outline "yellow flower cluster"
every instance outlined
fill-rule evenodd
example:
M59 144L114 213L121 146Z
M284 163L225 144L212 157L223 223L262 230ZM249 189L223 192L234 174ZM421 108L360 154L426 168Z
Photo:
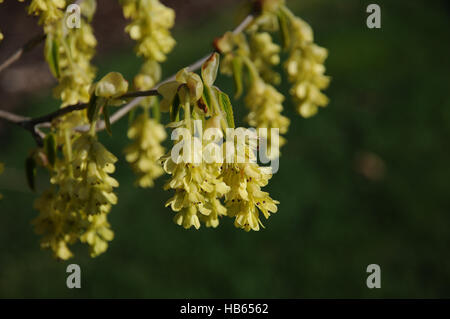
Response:
M198 163L186 163L181 161L178 164L173 161L169 152L163 159L163 166L166 173L171 175L170 179L165 185L165 190L174 189L176 194L166 203L166 206L170 206L173 211L177 213L174 218L175 223L187 229L193 226L198 230L200 227L200 221L204 222L207 227L217 227L219 223L219 216L226 215L226 209L221 203L219 199L229 191L229 187L223 182L220 176L220 170L218 164ZM189 136L187 141L184 140L177 143L197 143L201 145L193 136ZM193 154L185 154L181 153L181 156L193 156Z
M288 131L290 120L286 117L282 115L284 97L271 83L277 84L280 80L280 75L271 68L280 62L279 51L280 53L280 47L274 43L269 33L253 31L250 34L250 44L244 35L234 35L230 32L226 33L223 37L216 42L216 46L225 56L221 69L224 74L231 74L237 72L235 66L241 63L245 65L249 73L250 80L249 88L244 100L246 106L249 110L247 121L252 127L269 129L267 135L261 137L267 139L268 158L273 159L279 157L279 148L285 144L285 139L280 135L279 145L274 145L273 152L269 152L272 148L272 140L270 132L270 128L278 128L280 134L284 134Z
M73 256L68 246L75 243L79 240L90 245L90 253L93 258L107 250L107 242L113 239L113 233L110 229L107 220L107 214L111 211L111 206L117 203L117 198L112 189L118 186L118 182L108 175L114 172L117 159L100 144L92 134L86 133L76 139L73 145L73 150L69 150L64 146L63 153L74 153L74 159L68 163L58 159L52 169L51 188L44 192L42 196L35 201L35 208L41 213L34 221L35 229L38 234L43 235L41 242L42 248L51 248L56 258L65 260Z
M98 142L96 137L89 134L83 134L73 142L73 151L74 157L73 162L74 172L74 176L77 181L74 191L74 195L77 199L78 208L85 210L88 215L94 215L104 213L108 213L113 205L117 204L117 196L113 193L113 188L119 185L117 181L109 175L115 171L114 163L118 160L115 156L106 150L102 144Z
M293 85L290 92L297 104L297 110L299 114L306 118L314 115L318 112L318 107L325 107L328 103L328 98L320 91L328 86L330 80L328 76L324 75L325 69L324 62L328 54L326 49L317 45L313 41L313 33L311 27L301 19L297 17L293 17L290 24L292 31L292 45L289 58L285 63L285 67L289 77L289 80Z
M269 180L272 176L270 167L260 167L256 162L254 155L256 144L251 141L241 145L235 145L237 150L243 147L245 156L249 159L247 163L239 163L238 158L235 159L237 163L225 164L223 171L223 180L231 189L229 193L225 195L225 201L227 209L227 215L235 218L235 226L246 231L252 230L257 231L260 229L260 225L264 227L260 219L260 211L267 220L271 213L276 213L279 202L271 198L267 192L261 191L261 187L266 186Z
M165 140L167 136L163 125L148 116L147 111L138 116L128 130L128 137L135 141L125 149L126 159L131 165L133 169L138 176L136 183L139 186L145 188L154 186L154 180L161 176L164 173L158 161L164 154L164 149L161 145L161 142Z
M224 136L223 130L228 127L215 90L212 86L217 74L218 64L218 54L213 54L202 67L202 78L184 69L177 74L176 81L167 83L159 90L163 97L163 104L173 108L178 93L180 102L184 109L184 120L170 124L174 127L187 129L188 133L181 136L172 149L162 160L164 169L171 177L165 186L166 190L175 190L175 195L166 203L176 214L174 218L175 223L186 228L194 226L197 230L203 221L207 227L217 227L219 223L219 217L226 216L235 218L235 226L247 231L252 230L257 231L262 224L259 218L259 210L267 218L276 211L278 202L271 199L267 193L261 191L261 187L267 185L271 175L265 168L260 168L254 160L255 143L256 137L243 143L238 140L228 141L220 145L218 137ZM214 128L221 133L208 139L205 135L199 137L194 134L191 119L191 115L206 122L206 128ZM229 158L228 151L234 149L233 161L225 163L221 160L206 160L202 154L215 154L218 149ZM204 91L209 92L211 109L206 112L198 103ZM173 152L175 148L180 151L175 159ZM247 162L240 157L242 150L245 154ZM225 196L225 207L220 201Z
M249 37L250 41L249 42L250 46L251 58L258 72L264 80L264 81L278 85L281 81L281 77L280 74L274 71L272 68L280 63L280 58L279 54L281 50L280 46L274 43L271 35L267 32L252 32Z
M159 62L166 60L166 54L171 51L175 44L175 40L171 36L169 29L173 27L175 16L173 9L166 7L157 0L121 0L123 11L125 17L133 20L125 29L129 33L131 38L137 41L136 51L138 55Z
M66 29L62 21L57 24L47 27L47 36L49 37L46 43L46 56L51 56L51 50L57 50L56 65L54 74L58 80L58 85L54 90L55 95L63 101L63 107L69 105L88 102L90 95L89 90L95 77L96 70L91 64L91 60L94 55L97 42L89 23L85 22L81 23L80 28Z
M328 76L324 75L325 71L324 61L327 59L327 50L315 44L312 29L306 22L292 13L285 5L285 0L260 0L262 13L256 20L251 29L265 30L270 32L279 30L284 41L284 46L289 52L289 57L284 65L289 81L293 84L290 93L293 97L298 113L305 118L311 117L317 113L319 107L325 107L328 103L328 98L320 91L328 87L330 80Z
M142 91L152 89L161 80L161 68L159 63L166 60L166 55L175 47L175 41L169 33L174 24L175 16L173 9L166 7L157 0L121 0L124 16L132 20L126 29L132 39L137 41L136 51L138 56L143 56L145 61L139 73L135 76L134 81L135 88ZM135 119L128 132L129 138L135 141L125 149L126 156L138 178L136 184L142 187L153 187L155 179L164 174L157 161L164 153L164 149L160 143L167 137L164 128L159 122L159 106L155 97L147 97L142 100L140 104L145 111ZM150 114L149 108L153 110L154 119L149 118Z
M286 139L280 135L279 138L278 145L272 145L271 128L278 128L280 134L286 134L288 130L290 122L289 118L285 117L281 113L283 109L282 103L284 100L284 96L271 85L257 78L253 83L249 89L244 101L250 111L247 117L247 121L252 127L261 128L267 128L267 135L259 137L267 139L267 157L270 159L274 159L280 157L279 148L286 143Z
M117 202L117 197L113 190L120 185L111 175L115 170L116 157L105 148L97 139L95 131L95 119L88 133L74 133L73 128L85 119L78 113L71 113L65 117L63 122L57 124L54 129L56 137L56 144L62 146L62 158L56 157L54 165L49 165L48 161L42 165L50 169L52 187L46 191L42 195L35 203L35 208L41 213L34 221L36 232L42 235L41 247L53 249L55 257L65 260L73 256L68 246L80 241L89 245L91 257L94 257L104 252L113 238L113 233L107 220L107 215ZM103 99L107 101L118 97L126 92L129 85L119 73L111 72L102 78L95 86L94 91L98 100Z
M56 21L60 19L64 16L64 12L62 10L66 5L66 0L32 0L28 8L28 13L34 15L39 16L39 23L43 25L47 25Z

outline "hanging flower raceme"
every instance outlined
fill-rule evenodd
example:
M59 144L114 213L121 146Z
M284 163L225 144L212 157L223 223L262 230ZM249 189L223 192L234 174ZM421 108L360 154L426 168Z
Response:
M225 55L224 62L221 69L223 73L230 74L234 76L236 89L238 96L242 91L242 74L243 70L248 70L248 91L245 97L244 101L249 111L249 113L246 119L250 126L257 128L263 128L268 130L259 137L267 139L267 158L272 159L279 157L279 148L285 144L285 139L280 136L278 143L273 143L271 128L279 129L279 133L283 134L287 133L290 121L288 118L282 115L284 96L269 82L279 82L279 74L272 70L273 66L279 63L280 59L278 54L280 50L279 46L273 43L271 36L267 33L259 33L253 30L250 36L252 44L248 44L246 38L242 35L235 35L231 33L227 33L215 43L220 52Z
M230 119L231 111L231 105L225 106L223 101L229 101L225 94L213 86L216 77L219 64L217 54L213 54L202 67L202 78L183 70L178 73L176 82L166 84L161 88L160 92L164 97L162 104L166 105L172 112L179 102L184 110L185 118L181 121L171 124L178 129L183 128L184 134L179 135L173 150L166 155L162 161L165 171L172 176L166 185L166 189L175 189L175 194L167 203L177 214L174 219L176 223L187 228L194 227L198 229L203 220L207 226L217 227L221 216L235 217L235 226L247 230L259 230L259 210L268 218L271 213L276 212L278 202L271 199L267 193L260 191L261 187L266 185L271 175L266 169L260 168L254 159L256 136L251 137L250 142L237 138L220 145L225 129L229 127L234 127L234 121ZM191 123L191 113L206 124L206 128L213 128L215 133L211 135L205 134L201 136L195 135ZM205 94L207 95L207 113L203 106ZM228 162L224 163L224 157L214 157L218 154L225 154ZM225 207L220 201L225 195Z
M27 8L30 14L38 16L45 35L45 59L58 83L53 93L61 102L62 109L38 118L24 120L20 125L32 132L38 145L26 160L26 176L31 189L35 190L34 177L39 166L49 171L50 185L33 204L39 214L33 221L35 231L39 234L41 247L52 251L56 258L66 260L73 257L72 246L77 243L87 244L92 258L105 252L114 235L107 217L118 200L115 189L120 185L113 175L117 158L103 146L96 133L104 129L111 135L111 125L131 110L128 134L131 144L124 150L126 159L137 176L136 184L140 187L152 187L156 179L165 173L169 177L163 188L172 193L166 204L173 212L175 223L185 228L217 227L223 218L230 217L238 229L258 231L263 227L263 220L277 212L279 203L264 190L272 176L272 168L258 165L269 159L275 169L280 148L287 141L277 133L286 134L291 121L282 114L285 97L276 89L282 80L277 68L282 66L286 71L298 112L304 117L312 116L329 101L321 91L330 83L323 66L328 52L315 44L311 27L287 8L284 0L254 0L253 10L238 28L225 34L214 42L216 51L201 65L201 76L190 71L198 67L199 62L178 72L175 79L161 82L161 65L176 43L170 33L175 17L174 11L155 0L121 0L124 17L131 19L125 30L136 43L135 52L144 59L141 68L132 81L135 92L128 92L129 84L119 72L108 73L98 83L93 83L96 71L91 64L97 42L90 24L96 9L96 0L77 1L81 9L81 23L67 20L66 8L76 1L56 0L31 0ZM241 97L249 112L245 120L257 130L236 128L230 97L215 85L219 67L222 73L233 76L236 100ZM159 112L169 112L173 144L168 152L161 146L167 135ZM109 109L126 103L128 103L111 117ZM281 64L282 50L287 53L288 59ZM223 62L219 65L219 51ZM274 42L281 38L280 46ZM0 162L0 175L4 168Z
M166 54L171 51L175 44L175 40L171 36L169 29L173 27L175 16L173 9L166 7L157 0L121 0L124 16L133 20L126 28L132 39L137 41L136 51L138 55L159 62L166 60Z
M164 154L164 147L161 146L161 142L165 140L167 135L162 124L158 123L155 119L149 118L149 117L146 111L138 116L128 130L128 137L135 141L125 149L126 159L131 165L133 169L138 176L136 183L139 186L145 188L154 186L154 180L161 176L164 172L158 162L158 161Z
M250 38L249 45L250 43L250 48L251 60L254 64L258 72L262 78L265 82L270 83L277 85L281 82L281 78L280 74L274 71L273 68L280 63L280 58L279 54L281 50L280 46L274 43L271 35L267 32L251 32L249 36Z
M145 1L139 0L122 0L124 16L133 20L126 28L131 38L137 41L136 51L138 55L144 57L145 61L140 71L134 78L135 89L142 91L154 88L161 78L161 68L159 63L166 59L166 55L171 51L175 44L175 40L171 37L169 29L173 27L175 15L173 10L166 7L156 0ZM140 104L144 112L136 118L128 130L128 137L134 141L125 151L127 160L138 177L136 184L141 187L150 187L154 185L154 180L164 173L157 161L165 153L161 143L166 137L164 127L159 122L159 105L156 97L148 97L141 100Z
M164 148L161 144L167 136L163 125L159 123L159 106L157 97L147 97L139 104L143 107L143 112L135 118L128 131L128 136L134 142L125 149L126 159L131 165L133 170L138 177L136 183L140 187L145 188L154 186L154 180L161 176L164 172L158 162L165 152ZM139 90L149 90L153 88L159 80L161 76L161 67L156 61L148 60L142 67L140 73L134 78L135 87ZM153 118L149 117L152 112Z
M103 77L92 89L94 96L91 100L97 102L90 106L88 112L92 121L90 131L82 133L72 132L80 120L74 112L64 118L67 120L57 124L54 129L54 133L48 135L45 140L44 148L39 154L44 153L42 164L50 170L52 186L35 202L35 208L41 213L34 221L35 229L38 234L42 235L41 246L52 250L57 258L66 260L74 255L68 247L78 241L89 244L91 257L95 257L107 249L107 242L114 238L107 219L107 215L118 200L113 190L120 185L110 174L114 173L117 158L111 153L98 141L95 130L99 112L128 90L128 84L119 73L112 72ZM57 156L57 147L61 144L61 157Z
M285 117L281 113L283 109L282 103L284 100L284 96L271 85L257 78L250 87L245 98L245 103L250 111L247 117L247 121L252 127L261 128L267 128L267 131L261 130L260 138L263 138L267 140L267 157L270 159L274 159L280 156L279 148L286 143L285 137L277 135L278 141L273 141L272 129L278 129L280 134L286 134L288 130L290 122L289 118Z
M286 6L284 0L260 0L261 8L261 13L256 20L252 28L257 30L268 31L279 31L283 42L283 48L289 52L289 57L284 65L289 80L292 84L290 92L296 105L297 110L300 115L306 118L310 117L316 114L319 107L325 107L328 103L328 98L320 91L328 87L330 80L328 76L324 75L325 71L324 61L327 59L327 50L315 44L312 29L306 22L292 13Z
M74 176L77 182L74 186L75 195L78 199L77 204L79 208L85 210L87 214L92 215L103 213L108 213L113 205L117 204L117 196L113 193L113 188L118 187L118 182L109 175L115 171L114 163L118 160L115 156L105 149L103 145L97 141L96 137L86 133L77 138L73 145L74 158L73 162L74 172Z
M227 141L224 145L224 149L228 152L229 149L235 149L234 163L225 164L223 170L223 180L232 190L225 195L225 200L228 216L235 218L235 226L246 231L254 230L258 231L263 224L260 219L260 211L267 220L272 213L276 213L279 202L271 198L267 192L261 191L261 187L266 186L269 180L272 176L270 167L261 167L257 164L256 159L254 154L257 146L257 138L256 134L252 136L251 132L246 132L250 137L247 141L243 139L231 142Z
M90 95L89 91L96 74L96 69L91 65L91 61L94 55L97 42L91 27L90 22L96 9L90 10L82 11L83 15L83 19L80 24L80 28L67 28L63 19L51 25L46 26L45 30L47 35L45 49L45 55L48 63L53 74L58 81L58 85L54 90L54 94L63 101L62 107L69 105L88 102Z
M60 19L65 15L62 9L64 9L66 5L66 0L32 0L28 8L28 13L34 15L39 16L39 23L45 25L52 23Z
M204 222L207 226L216 227L219 222L219 216L225 215L226 210L218 199L230 190L219 177L220 173L219 166L214 163L208 164L202 160L203 143L201 138L194 136L194 123L190 113L197 114L199 110L197 104L203 93L203 83L201 78L196 74L183 69L177 75L175 81L162 85L159 90L163 97L161 104L162 110L167 111L171 110L173 120L177 117L174 112L178 113L180 105L184 111L184 120L171 124L179 131L184 132L179 137L174 146L161 160L164 169L171 177L165 185L166 190L175 190L174 196L166 203L176 214L174 218L175 223L186 228L195 227L196 229L200 228L200 222ZM179 150L178 154L174 150Z
M285 67L288 74L289 80L293 85L290 92L297 104L297 111L304 117L309 117L314 115L318 112L318 107L325 107L328 103L328 98L320 91L328 86L330 80L328 76L324 75L325 69L323 64L328 55L327 50L313 43L313 37L312 30L306 22L297 17L292 17L290 25L292 29L292 45L289 58L285 63Z

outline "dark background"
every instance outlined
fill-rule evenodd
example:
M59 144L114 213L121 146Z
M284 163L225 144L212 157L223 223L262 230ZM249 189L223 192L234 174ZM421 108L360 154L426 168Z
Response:
M285 104L285 112L292 122L280 162L280 169L266 189L281 202L278 213L265 222L266 230L249 233L234 228L230 219L224 219L218 229L185 230L172 222L173 213L163 204L171 195L161 189L166 176L159 179L154 189L143 190L133 187L134 176L124 159L122 150L128 142L126 137L127 119L122 119L113 129L113 138L102 132L101 139L120 159L115 177L120 181L119 202L109 217L116 236L106 253L94 259L89 259L86 246L78 245L75 249L76 257L66 263L53 260L50 252L39 250L39 237L34 234L30 222L38 213L31 206L37 195L27 191L22 163L34 144L29 133L0 121L0 162L5 162L6 170L0 177L0 192L5 196L0 202L0 297L104 297L213 298L408 297L419 298L450 297L449 221L450 139L449 64L449 7L446 1L375 1L382 7L382 29L376 30L365 27L367 1L292 0L287 2L294 12L312 25L317 43L329 49L326 72L334 78L326 92L332 102L315 117L307 120L296 115L288 97ZM165 3L175 8L179 17L174 32L178 44L163 68L167 76L209 52L213 38L232 28L240 21L236 14L240 1L171 1ZM41 115L58 108L58 102L51 97L50 90L54 83L44 63L41 46L0 75L0 108L29 116ZM130 81L141 63L132 52L133 44L122 30L126 23L116 2L102 0L95 24L100 53L95 60L100 76L110 71L121 71ZM0 6L0 27L6 38L0 46L0 61L39 30L34 19L24 17L24 5L10 1ZM66 289L66 265L76 263L82 267L82 289ZM366 266L373 263L381 265L382 288L370 290L366 286ZM245 111L242 101L233 101L237 119L241 126ZM222 76L218 83L223 90L232 92L231 80ZM38 184L41 192L48 177L40 172ZM286 82L280 90L288 93Z

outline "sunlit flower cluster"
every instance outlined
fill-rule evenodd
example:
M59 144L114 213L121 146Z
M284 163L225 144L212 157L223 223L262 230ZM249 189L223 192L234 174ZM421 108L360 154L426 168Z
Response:
M29 14L39 16L39 23L45 25L52 23L59 20L64 16L64 12L62 10L66 5L66 0L31 0L28 9Z
M117 159L102 146L91 133L85 133L75 140L73 147L74 158L71 162L67 163L59 159L55 162L51 179L52 187L44 192L40 198L36 200L35 207L41 214L33 221L37 233L43 236L41 240L41 247L51 249L56 257L64 260L73 256L69 246L79 241L86 243L90 246L90 255L94 257L104 252L108 247L107 242L113 239L113 233L109 228L107 217L112 205L117 202L117 198L112 189L118 186L118 182L109 175L115 169L114 164ZM71 152L65 148L64 152Z
M144 112L137 117L128 130L128 137L135 141L125 149L126 159L131 165L138 177L136 183L139 186L145 188L154 186L154 180L161 176L163 174L163 170L157 161L164 155L164 149L161 145L161 142L165 140L167 135L162 124L151 118Z
M161 80L161 68L160 63L166 60L166 55L175 47L175 41L169 33L174 24L175 16L173 9L166 7L157 0L122 0L123 12L125 17L131 19L130 24L125 27L131 38L137 42L135 49L138 55L145 59L140 71L134 78L134 85L137 90L150 90ZM164 154L164 149L160 144L167 138L164 128L159 122L159 105L156 97L146 97L140 103L143 109L142 114L136 117L128 132L128 137L135 141L125 149L126 157L138 177L136 183L139 187L153 187L155 179L163 174L161 167L156 164L158 159Z
M292 35L292 46L290 50L290 55L285 65L289 80L293 85L290 92L296 103L299 114L306 118L314 115L318 112L318 107L325 107L328 103L328 98L320 91L329 85L329 77L324 75L325 71L324 62L328 54L326 49L317 45L313 41L313 35L312 30L308 24L298 17L293 17L291 21Z
M290 91L299 113L304 117L310 117L329 101L321 91L330 83L323 66L328 51L315 44L311 27L286 8L284 0L254 0L254 9L239 27L214 41L215 53L179 71L176 76L161 82L161 64L175 45L170 29L174 26L175 12L156 0L120 0L125 18L130 20L124 31L136 42L135 53L144 60L131 85L119 72L110 72L95 84L96 68L91 64L97 43L91 24L96 7L96 0L87 0L80 3L82 18L79 27L70 28L65 21L66 7L75 2L62 0L31 0L26 8L30 14L38 16L45 35L45 58L53 75L58 82L53 94L61 101L61 109L35 119L26 119L18 123L33 134L38 146L30 152L25 165L28 184L33 191L41 191L34 181L38 168L48 170L50 185L33 204L39 214L33 221L34 229L41 237L41 247L52 251L56 258L66 260L74 256L73 244L86 243L92 257L103 254L114 236L107 217L118 200L115 190L120 184L113 176L118 158L104 147L96 133L104 129L112 136L112 124L129 113L129 126L127 135L131 142L124 150L125 158L137 176L135 185L144 188L154 187L156 179L165 174L169 177L163 188L172 193L166 204L173 212L174 223L185 228L217 227L223 218L230 217L236 228L248 231L258 231L264 227L263 221L278 211L279 202L263 190L277 169L280 148L287 140L277 133L286 134L291 120L282 114L285 96L276 89L282 80L279 69L284 68L292 87ZM245 121L258 130L235 128L235 117L230 97L215 85L218 70L233 77L235 88L235 99L241 98L248 111ZM168 113L173 143L167 151L162 145L167 136L160 112ZM120 110L111 115L111 107L124 105ZM242 129L243 137L228 135ZM289 58L282 62L283 49ZM272 165L264 167L267 157ZM201 74L194 73L201 65ZM264 151L267 142L266 154L258 158ZM4 167L0 162L0 175Z
M221 69L223 73L233 75L236 82L241 82L243 77L242 72L246 69L249 75L248 88L244 101L249 111L246 119L250 126L257 128L268 128L268 133L261 137L267 139L268 150L267 154L269 158L276 158L280 155L279 148L285 144L285 138L281 136L277 145L272 145L272 138L269 130L273 128L279 129L279 133L283 134L287 133L290 121L288 118L282 115L284 96L272 85L280 82L280 75L272 69L281 62L279 57L280 47L272 42L272 38L268 32L258 32L253 30L249 35L250 41L243 35L234 35L229 32L216 42L217 48L225 55L223 64ZM243 90L237 86L237 90L239 94Z
M287 73L289 81L292 85L290 92L293 98L298 113L303 117L307 118L316 114L319 107L325 107L328 103L328 98L320 91L328 87L330 81L329 77L325 75L325 68L324 63L328 54L327 50L314 43L313 31L309 24L302 19L294 15L286 6L284 0L261 0L261 15L256 19L253 29L270 32L274 31L278 31L283 41L284 48L289 54L289 58L284 62L284 67Z
M132 39L137 41L136 51L138 55L159 62L166 60L166 54L171 51L175 44L175 41L172 37L169 30L174 25L175 15L173 9L166 7L157 0L121 0L123 8L124 16L133 20L126 28Z
M202 68L202 78L193 73L183 70L177 74L176 81L165 84L160 90L169 107L173 106L177 93L184 111L184 119L171 125L177 128L186 128L188 133L179 138L173 148L183 149L174 160L172 149L162 160L164 170L171 176L164 189L176 191L174 195L167 203L176 214L174 218L175 223L186 228L194 227L198 229L203 221L207 227L217 227L221 216L227 216L235 219L235 226L247 231L252 230L257 231L262 224L259 217L259 211L267 218L276 211L278 202L271 199L268 193L260 191L262 186L266 186L271 176L270 168L261 168L255 161L254 152L256 148L256 135L249 141L232 140L220 145L216 142L215 137L203 137L203 142L195 133L192 123L191 113L198 119L205 121L207 128L216 128L218 137L225 136L224 130L229 126L223 119L224 115L219 106L218 98L213 84L217 75L218 61L218 54L213 54L205 63ZM199 160L199 144L202 153L215 154L211 149L211 144L225 154L230 148L235 151L232 162ZM211 109L200 108L199 103L203 91L209 92ZM238 161L239 154L244 154L248 161ZM224 197L224 204L220 201Z

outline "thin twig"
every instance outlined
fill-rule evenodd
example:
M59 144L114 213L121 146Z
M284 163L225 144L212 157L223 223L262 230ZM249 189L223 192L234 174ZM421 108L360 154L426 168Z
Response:
M20 59L24 53L31 51L34 48L39 44L45 40L46 36L45 34L41 34L32 38L28 41L20 48L11 54L5 61L0 64L0 73L14 63ZM74 3L80 5L84 0L78 0Z
M53 120L71 112L82 110L88 107L88 104L79 104L68 106L43 116L35 118L30 118L24 117L5 111L0 111L0 118L19 125L32 132L34 138L41 137L43 133L39 131L39 128L44 127L50 127ZM176 74L175 74L156 85L153 89L146 91L128 92L117 99L122 99L133 98L132 100L123 106L110 117L110 123L113 124L123 117L139 104L145 97L159 95L157 89L163 84L175 80ZM234 34L240 33L244 30L253 22L254 18L252 15L248 15L233 31ZM190 72L197 71L212 54L208 54L187 67ZM75 128L75 131L84 132L89 130L89 125L83 125ZM97 131L105 130L106 126L103 120L98 122L97 127Z
M26 43L20 48L16 51L8 58L3 62L0 65L0 72L1 72L8 67L21 58L23 54L30 51L39 44L43 41L44 41L46 37L43 33L39 35L34 37Z
M110 117L110 123L113 124L119 120L137 106L138 106L143 99L143 97L138 97L123 106ZM254 20L254 15L248 15L233 31L234 35L244 31ZM203 63L211 56L211 52L210 54L206 55L189 66L188 65L188 70L192 72L196 71L202 67ZM163 84L175 80L176 74L173 75L162 81L151 90L156 90ZM97 124L97 131L105 130L105 125L104 121L99 121ZM76 128L76 130L81 132L88 131L90 126L85 125Z

